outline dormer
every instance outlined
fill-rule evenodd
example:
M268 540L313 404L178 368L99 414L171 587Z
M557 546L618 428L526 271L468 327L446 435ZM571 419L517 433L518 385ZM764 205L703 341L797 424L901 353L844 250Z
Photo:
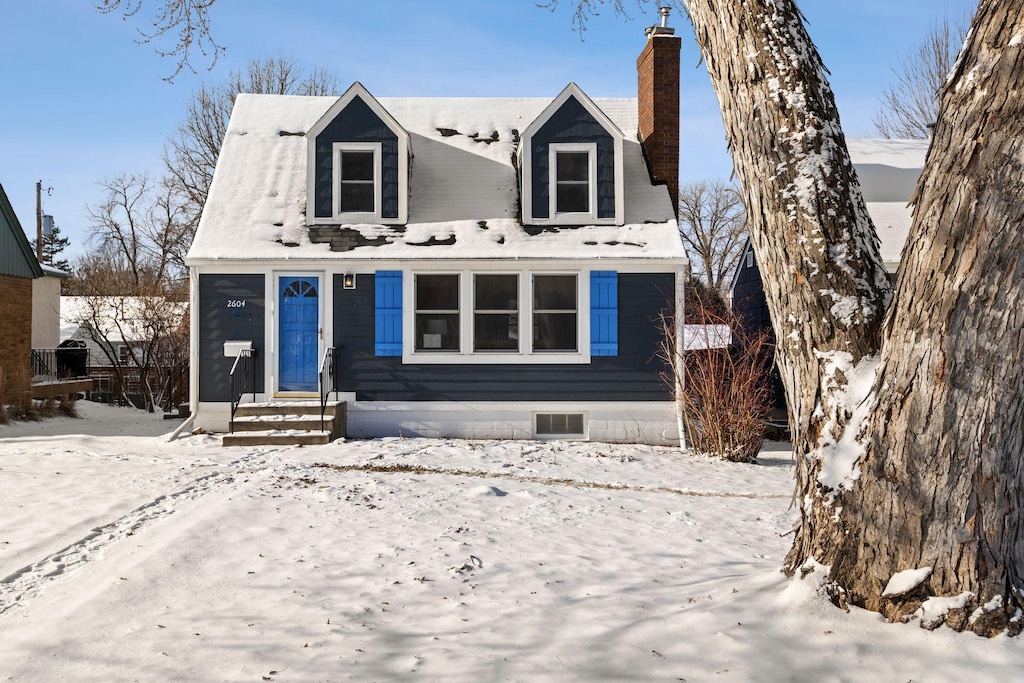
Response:
M360 83L356 82L339 98L306 134L308 160L307 183L307 224L406 224L408 219L409 173L411 150L409 134Z
M522 201L522 222L526 225L622 225L624 221L623 154L623 134L605 113L574 83L570 83L522 134L517 153Z

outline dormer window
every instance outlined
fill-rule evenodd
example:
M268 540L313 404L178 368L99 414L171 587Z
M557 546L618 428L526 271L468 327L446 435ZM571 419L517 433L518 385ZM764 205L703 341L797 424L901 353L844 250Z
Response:
M334 143L335 154L334 167L335 182L334 205L334 215L347 220L359 219L372 220L380 220L381 170L381 143Z
M408 133L361 84L355 83L323 115L306 133L308 162L307 179L307 224L370 224L400 225L408 222L409 171L412 150Z
M521 194L522 220L525 225L624 225L623 134L607 115L574 84L570 84L527 128L522 135L517 152Z
M580 219L595 218L593 208L596 204L596 184L594 180L596 176L596 144L550 144L550 168L554 169L554 173L550 174L550 193L551 215L564 217L568 214L576 214Z

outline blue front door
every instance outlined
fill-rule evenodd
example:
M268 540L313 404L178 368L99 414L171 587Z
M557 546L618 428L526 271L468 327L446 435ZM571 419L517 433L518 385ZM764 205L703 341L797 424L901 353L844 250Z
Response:
M319 317L318 278L311 276L285 277L280 278L279 355L279 391L318 391L317 355L319 344Z

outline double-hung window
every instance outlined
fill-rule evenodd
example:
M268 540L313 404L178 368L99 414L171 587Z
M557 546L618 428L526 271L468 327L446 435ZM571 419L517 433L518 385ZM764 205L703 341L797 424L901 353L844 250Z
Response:
M415 279L415 350L420 351L445 352L458 352L460 348L460 329L459 284L460 278L458 274L416 274Z
M593 220L596 216L597 191L596 186L597 154L596 143L552 143L550 146L549 171L550 215L554 218Z
M519 277L515 274L475 274L474 279L474 292L473 351L519 351Z
M534 274L533 279L533 351L570 351L574 352L578 350L578 340L577 275L546 275Z
M591 291L583 286L590 281L577 272L495 272L464 270L457 272L411 272L409 280L413 284L404 294L410 314L404 318L405 338L414 340L401 349L405 362L486 364L491 363L589 363L591 358L593 333L587 313L592 307Z
M336 218L343 219L347 222L358 221L379 221L381 213L381 143L348 143L340 142L334 144L334 214Z

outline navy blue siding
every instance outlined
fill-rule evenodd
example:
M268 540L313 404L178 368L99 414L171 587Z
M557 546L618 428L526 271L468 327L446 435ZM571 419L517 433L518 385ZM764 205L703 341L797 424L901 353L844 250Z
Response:
M401 358L375 356L375 277L370 274L357 274L357 289L343 290L341 275L334 278L334 338L339 351L339 382L341 391L355 391L358 400L381 401L476 401L487 400L510 401L573 400L586 401L670 401L670 396L658 375L663 366L656 358L659 335L655 321L660 310L673 307L674 274L618 274L618 302L629 302L618 306L619 356L595 357L589 365L403 365Z
M579 102L575 97L569 97L563 104L533 136L531 142L532 168L532 217L540 219L549 218L549 147L551 143L597 143L597 214L599 218L615 218L614 138Z
M333 160L332 147L334 142L382 142L382 218L398 219L399 172L397 136L370 108L360 97L356 96L316 138L315 149L315 217L320 218L332 217L333 181Z
M199 328L198 332L199 378L199 401L230 401L230 371L235 359L224 356L223 342L230 340L251 340L255 351L257 392L264 392L265 336L265 279L263 275L205 275L199 275ZM245 302L244 307L228 306L228 301Z
M741 323L748 334L753 335L763 330L767 330L774 345L775 340L773 329L760 271L756 259L752 257L752 249L749 240L746 245L734 278L732 310L734 314ZM774 407L779 410L786 410L785 393L777 367L773 363L771 371L771 379ZM748 261L751 265L747 266Z
M765 329L771 329L771 321L767 305L760 272L756 259L747 256L752 253L749 240L740 261L733 284L733 297L732 310L741 321L747 330L752 333ZM752 266L747 267L748 257Z

